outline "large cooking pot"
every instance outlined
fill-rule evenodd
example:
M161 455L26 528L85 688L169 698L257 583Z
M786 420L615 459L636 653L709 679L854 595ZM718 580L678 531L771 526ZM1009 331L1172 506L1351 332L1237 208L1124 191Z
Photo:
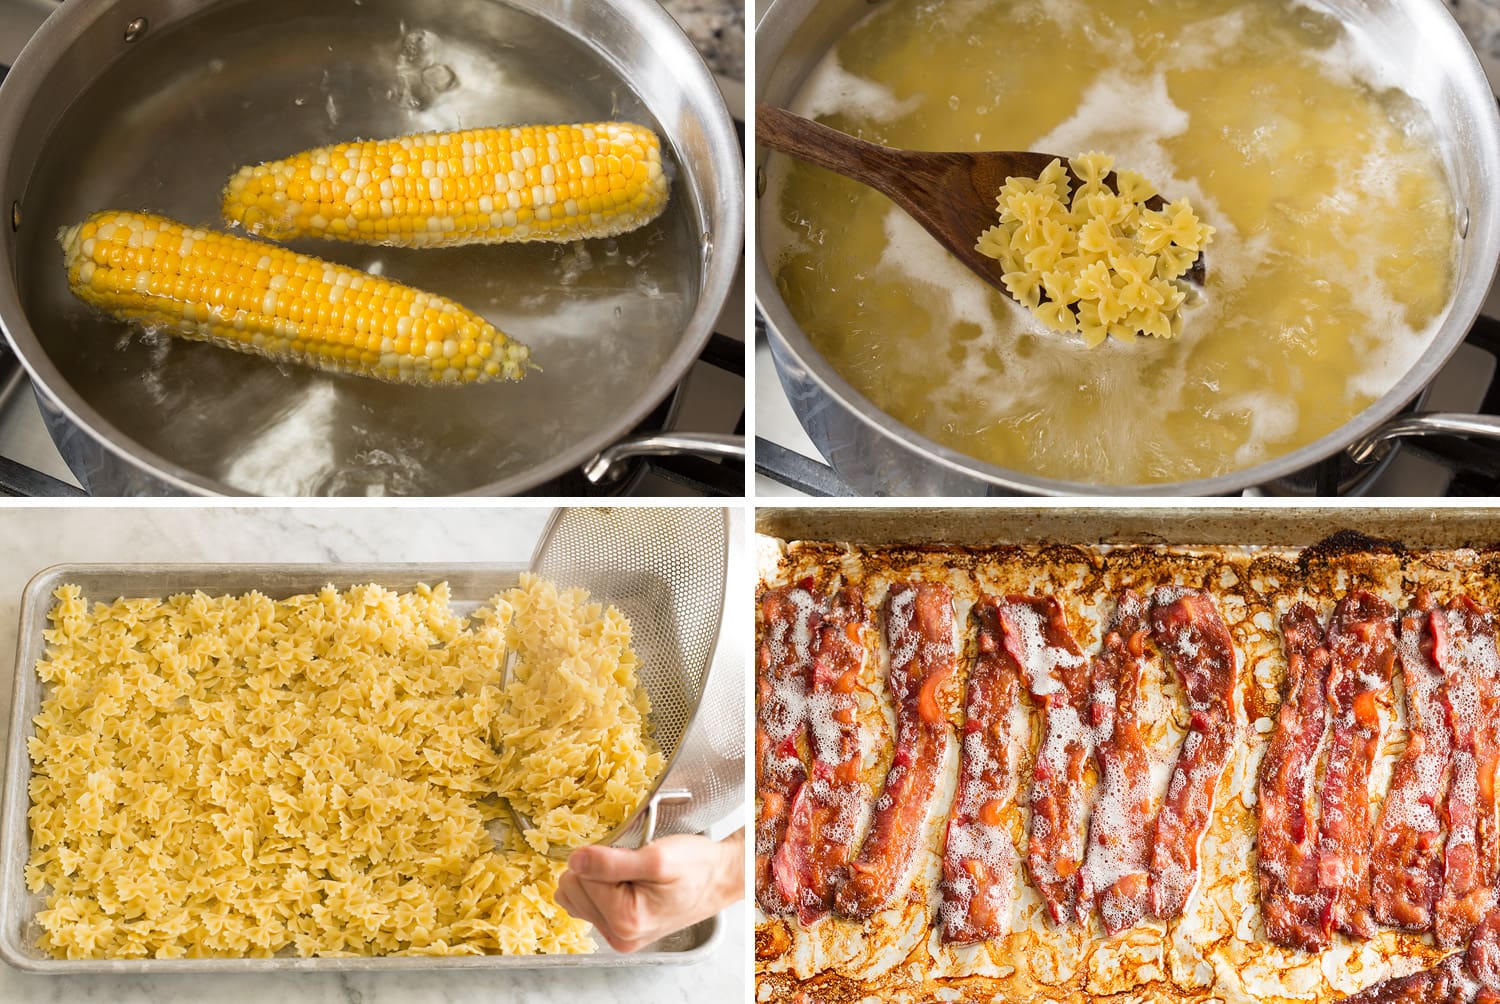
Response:
M679 383L700 353L735 277L743 236L742 149L713 77L675 22L652 0L571 3L537 0L75 0L60 7L36 34L0 87L0 205L8 222L0 239L0 323L32 380L54 441L83 485L97 494L517 494L574 469L626 434ZM541 370L517 385L440 388L407 387L287 366L184 340L121 335L124 327L90 312L68 294L55 232L99 208L149 209L195 224L216 224L220 189L236 166L349 139L483 125L604 118L643 120L663 135L673 180L669 208L658 223L618 239L569 247L535 244L418 251L303 241L295 249L384 274L464 302L531 346Z
M1457 206L1454 215L1460 228L1454 293L1428 350L1394 387L1337 430L1304 447L1256 465L1211 478L1146 485L1100 485L1045 478L985 463L926 438L880 410L831 367L798 325L778 291L764 245L755 249L756 294L779 378L804 429L841 478L860 493L886 495L1107 494L1179 495L1236 493L1266 483L1300 487L1326 480L1310 472L1342 465L1344 477L1356 481L1360 466L1377 464L1386 454L1386 444L1402 437L1441 434L1500 438L1500 419L1485 416L1397 414L1417 398L1467 334L1485 298L1500 254L1500 202L1492 191L1500 166L1500 121L1495 98L1470 45L1440 0L1318 0L1316 4L1359 28L1380 52L1382 63L1431 116ZM761 18L756 31L757 100L786 107L818 61L870 8L870 0L775 0ZM765 152L759 152L757 194L762 194Z

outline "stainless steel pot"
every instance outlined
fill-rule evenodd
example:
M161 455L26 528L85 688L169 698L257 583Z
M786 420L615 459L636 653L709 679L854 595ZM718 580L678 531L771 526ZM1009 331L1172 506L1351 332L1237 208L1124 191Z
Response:
M578 467L624 436L680 382L700 353L732 285L743 244L742 149L713 77L674 21L652 0L576 3L530 0L77 0L59 7L23 52L0 89L0 205L11 225L0 228L0 323L32 380L50 431L71 470L95 494L518 494ZM356 137L524 121L574 121L611 117L644 119L664 136L675 171L671 204L659 224L612 242L588 242L588 261L574 249L526 245L416 252L303 242L296 249L387 274L465 302L529 343L543 369L518 385L444 389L404 387L286 367L195 343L119 337L124 329L70 302L53 237L58 227L99 207L146 208L197 223L215 223L219 189L236 165ZM547 289L525 288L507 278L542 254L577 257ZM671 281L648 289L634 267L645 256L671 265Z
M1121 486L1080 483L1040 477L986 463L925 438L880 410L831 367L800 328L778 292L764 246L756 247L756 300L767 321L768 337L778 376L804 429L842 479L863 494L953 496L1022 494L1201 495L1236 493L1269 482L1311 482L1308 468L1342 454L1349 463L1375 464L1385 455L1386 444L1408 436L1459 434L1500 440L1500 418L1463 415L1396 415L1420 394L1464 338L1486 296L1500 253L1500 201L1493 196L1493 179L1500 171L1500 121L1494 95L1468 42L1440 0L1320 0L1315 4L1358 26L1381 51L1384 63L1429 113L1443 142L1440 152L1457 202L1455 215L1460 227L1455 293L1429 349L1394 387L1339 429L1313 443L1264 463L1216 477L1175 483ZM790 102L811 69L843 34L871 9L869 0L774 0L756 27L757 100L784 106ZM764 192L765 151L757 151L757 196Z

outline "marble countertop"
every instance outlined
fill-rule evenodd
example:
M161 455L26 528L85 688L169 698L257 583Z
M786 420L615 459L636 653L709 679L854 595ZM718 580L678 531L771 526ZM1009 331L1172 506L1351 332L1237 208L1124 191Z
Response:
M550 511L543 509L210 508L199 506L163 508L6 508L0 515L0 711L0 747L6 740L21 593L33 573L59 562L315 562L526 563ZM238 1004L461 1004L506 1000L584 1004L659 1002L739 1001L747 985L747 911L741 902L721 915L721 937L706 960L693 966L582 969L574 972L450 972L204 976L36 976L0 964L0 1003L56 1002L60 1004L185 1004L210 1000ZM738 824L727 820L711 833L727 832ZM734 539L741 538L743 523L735 513Z

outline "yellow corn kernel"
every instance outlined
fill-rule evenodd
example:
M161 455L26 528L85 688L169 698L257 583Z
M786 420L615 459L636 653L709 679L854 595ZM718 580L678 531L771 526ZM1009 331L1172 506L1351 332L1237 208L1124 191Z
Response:
M604 123L496 128L425 134L314 149L286 159L240 169L226 185L222 208L225 221L255 234L278 240L312 237L403 247L443 247L474 243L541 241L563 242L618 235L648 223L662 212L668 200L668 182L662 168L659 138L649 129L630 123Z
M402 383L453 384L522 378L530 352L478 315L449 300L389 280L252 239L197 229L147 213L105 211L59 233L70 287L79 298L116 318L269 358Z

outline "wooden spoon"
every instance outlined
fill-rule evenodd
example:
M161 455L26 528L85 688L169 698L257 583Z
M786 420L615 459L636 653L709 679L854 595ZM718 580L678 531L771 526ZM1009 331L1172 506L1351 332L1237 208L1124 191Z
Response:
M1008 151L967 153L913 151L872 144L773 106L756 104L756 140L768 147L873 187L900 206L981 279L1008 296L1012 295L1002 281L1003 264L975 250L980 234L999 222L995 199L1009 177L1036 177L1056 158L1068 169L1069 158L1043 153ZM1201 286L1205 277L1205 262L1201 253L1184 278ZM1158 195L1145 202L1149 208L1161 210L1166 202ZM1112 186L1116 185L1113 172L1104 179Z

